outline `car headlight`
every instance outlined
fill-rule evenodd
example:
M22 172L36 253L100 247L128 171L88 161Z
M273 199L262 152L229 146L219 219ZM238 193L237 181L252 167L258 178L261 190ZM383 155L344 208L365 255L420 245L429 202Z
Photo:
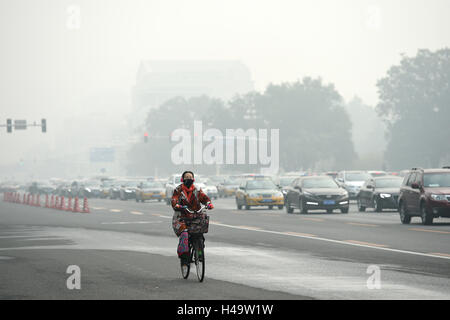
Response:
M380 196L380 197L384 199L385 198L389 198L393 195L385 193L381 193Z
M434 200L440 201L444 201L447 200L445 196L446 195L432 194L431 193L431 198Z

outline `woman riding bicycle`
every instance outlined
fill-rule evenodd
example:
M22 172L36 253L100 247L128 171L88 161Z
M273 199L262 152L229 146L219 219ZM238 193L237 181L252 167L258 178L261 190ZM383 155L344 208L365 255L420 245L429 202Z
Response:
M181 264L185 265L189 264L189 244L188 240L189 238L188 227L183 219L186 218L194 218L194 216L188 212L192 211L196 212L201 209L201 204L205 204L207 209L212 209L214 208L209 197L200 189L197 189L194 184L194 174L190 171L185 171L181 177L182 184L176 187L173 193L171 203L174 210L173 220L172 223L174 232L179 238L179 243L177 252L178 256L181 260Z

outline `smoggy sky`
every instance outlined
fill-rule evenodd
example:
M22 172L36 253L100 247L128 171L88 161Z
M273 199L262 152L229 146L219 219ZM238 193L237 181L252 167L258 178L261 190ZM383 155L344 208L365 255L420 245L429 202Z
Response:
M385 75L389 67L399 62L401 53L414 56L419 48L438 49L450 45L450 0L316 0L312 1L286 0L220 0L159 1L143 0L0 0L0 35L1 39L0 64L0 88L1 124L7 117L34 120L46 117L57 123L77 115L99 110L82 102L87 98L112 92L127 97L134 82L139 60L150 59L241 60L250 70L256 89L261 91L271 82L294 81L305 76L321 76L325 82L332 82L347 101L357 94L367 103L373 105L377 103L376 80ZM110 112L122 115L131 111L131 103ZM17 142L6 141L2 132L0 142L4 146ZM51 132L43 143L51 143Z

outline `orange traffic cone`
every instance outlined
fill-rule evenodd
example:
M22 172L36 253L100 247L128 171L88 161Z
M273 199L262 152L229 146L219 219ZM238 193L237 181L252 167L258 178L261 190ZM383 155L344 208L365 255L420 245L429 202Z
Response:
M90 213L89 207L88 206L88 202L86 197L84 197L84 200L82 212L85 213Z
M76 212L80 212L79 203L79 201L78 197L75 197L73 210L71 211Z
M65 203L64 196L62 196L61 199L58 209L61 210L65 210Z
M68 211L72 211L73 210L72 207L72 197L69 197L68 200L67 208L64 210Z

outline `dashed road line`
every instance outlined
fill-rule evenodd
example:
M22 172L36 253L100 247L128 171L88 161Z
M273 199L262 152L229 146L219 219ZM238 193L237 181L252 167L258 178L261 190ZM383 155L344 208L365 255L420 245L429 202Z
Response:
M386 248L389 246L385 245L372 243L360 241L354 240L346 240L343 242L348 242L354 244L367 245L365 246L381 247Z
M445 257L449 257L450 259L450 254L442 253L429 253L432 255L436 255Z
M301 220L305 220L319 222L323 222L324 220L325 219L315 218L301 218Z
M287 231L288 232L284 232L284 234L298 236L316 237L316 235L306 233L302 233Z
M373 227L378 227L379 225L370 224L358 223L348 222L350 223L347 223L345 224L358 226Z
M110 209L110 212L118 213L122 211L121 209Z
M125 221L123 222L103 222L100 224L105 225L119 225L136 224L151 224L162 223L162 221Z
M131 211L130 213L134 215L143 215L143 213L138 211Z
M411 228L407 230L415 231L428 232L433 233L450 234L450 232L445 231L433 230L425 229L415 228Z

